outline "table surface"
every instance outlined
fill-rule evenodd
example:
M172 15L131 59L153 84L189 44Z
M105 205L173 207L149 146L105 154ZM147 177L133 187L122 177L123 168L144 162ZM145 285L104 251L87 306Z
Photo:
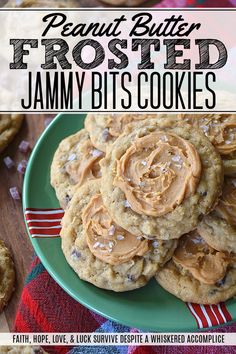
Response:
M0 155L0 204L1 208L0 217L0 221L1 225L0 230L0 239L3 239L11 252L14 261L16 272L16 287L13 295L9 303L5 309L5 314L8 325L11 331L13 326L18 304L23 287L26 274L33 256L33 249L25 227L22 210L22 206L21 201L14 201L9 194L9 187L16 186L22 191L23 177L16 171L16 167L9 171L4 164L2 159L6 156L10 156L17 165L22 159L28 159L30 154L23 155L18 148L19 143L23 140L29 141L32 148L40 135L45 128L44 123L46 117L50 115L28 115L26 116L19 132L11 144Z

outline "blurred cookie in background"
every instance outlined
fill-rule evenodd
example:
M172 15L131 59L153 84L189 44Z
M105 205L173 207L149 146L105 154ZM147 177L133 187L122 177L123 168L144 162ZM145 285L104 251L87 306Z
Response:
M2 152L8 145L13 139L19 130L21 126L24 116L23 114L1 114L0 117L0 152Z
M15 274L14 265L9 252L5 245L3 241L0 240L0 314L8 302L11 296L14 289L15 278Z

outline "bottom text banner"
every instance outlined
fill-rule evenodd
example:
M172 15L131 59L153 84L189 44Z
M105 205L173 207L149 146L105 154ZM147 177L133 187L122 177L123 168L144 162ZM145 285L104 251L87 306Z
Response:
M236 345L236 333L1 333L0 338L0 345L55 345L63 345L68 346L85 345L89 346L102 345L106 345L110 346L115 345L131 345L135 346L140 345L147 345L145 346L154 345L182 345L180 346L189 345L207 345L205 346L214 345L220 346L225 345Z

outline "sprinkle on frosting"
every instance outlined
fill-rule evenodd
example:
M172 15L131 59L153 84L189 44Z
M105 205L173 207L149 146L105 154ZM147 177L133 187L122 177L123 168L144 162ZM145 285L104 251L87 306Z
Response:
M117 186L124 192L126 199L133 210L138 213L153 216L161 216L170 212L186 198L195 193L201 174L201 162L198 154L194 146L188 141L174 134L170 133L165 134L166 139L163 140L163 132L159 131L136 139L117 162L117 174L114 180L114 185Z
M100 168L99 163L100 159L104 156L104 153L94 148L90 140L88 140L81 146L80 153L81 151L81 156L78 160L75 153L72 153L68 158L68 162L65 167L66 172L68 173L71 178L72 182L80 186L86 181L92 179L100 178L101 176Z
M125 230L114 223L102 201L102 196L99 194L94 195L82 213L83 228L86 234L86 241L91 252L98 258L107 263L114 265L121 264L130 260L136 256L143 256L148 250L148 240L139 239L134 235Z
M177 265L181 265L182 267L190 272L194 278L205 284L214 284L224 278L226 272L229 265L235 261L234 258L225 252L220 252L210 247L198 233L197 230L185 235L180 238L178 246L174 253L173 260Z
M201 129L204 133L211 141L222 155L227 155L236 152L236 114L209 114L203 115L197 114L193 114L190 116L187 114L185 114L181 117L186 120L191 124Z

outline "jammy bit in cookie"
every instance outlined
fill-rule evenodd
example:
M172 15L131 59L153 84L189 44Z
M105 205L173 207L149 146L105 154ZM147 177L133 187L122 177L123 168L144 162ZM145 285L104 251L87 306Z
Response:
M115 221L124 228L134 234L149 238L170 239L177 238L195 228L200 218L211 210L217 201L221 192L223 173L221 158L213 146L202 132L185 123L170 118L160 118L141 122L134 126L128 126L124 134L115 141L111 149L100 163L102 171L102 178L101 191L104 203Z
M212 247L199 235L198 231L194 231L181 237L172 259L156 274L156 279L161 286L169 292L184 301L205 304L215 304L228 299L236 295L236 255L219 251Z
M99 160L104 156L103 152L95 148L92 144L88 134L84 128L77 133L66 138L61 142L54 156L51 167L51 184L55 189L57 197L62 208L65 209L71 199L76 187L81 186L86 180L99 178L101 175L100 171Z
M176 240L162 241L150 241L136 236L125 230L114 222L103 202L100 192L100 180L86 182L88 183L77 189L73 197L69 206L66 210L62 222L61 239L62 237L62 249L68 262L81 279L88 281L98 287L119 292L135 289L145 285L155 274L158 270L160 266L170 259L173 254L176 244Z
M201 236L207 241L207 243L219 251L225 251L232 252L236 253L236 179L230 178L226 178L224 183L222 195L214 211L209 214L205 216L198 226L198 231Z
M131 123L153 118L158 115L152 114L103 114L89 113L85 120L85 129L90 133L91 140L95 147L102 151L106 152L107 148L109 148L113 143L123 132L126 126Z
M224 173L227 175L232 175L236 174L236 114L181 114L180 117L195 127L200 128L218 150L222 157L224 165Z

